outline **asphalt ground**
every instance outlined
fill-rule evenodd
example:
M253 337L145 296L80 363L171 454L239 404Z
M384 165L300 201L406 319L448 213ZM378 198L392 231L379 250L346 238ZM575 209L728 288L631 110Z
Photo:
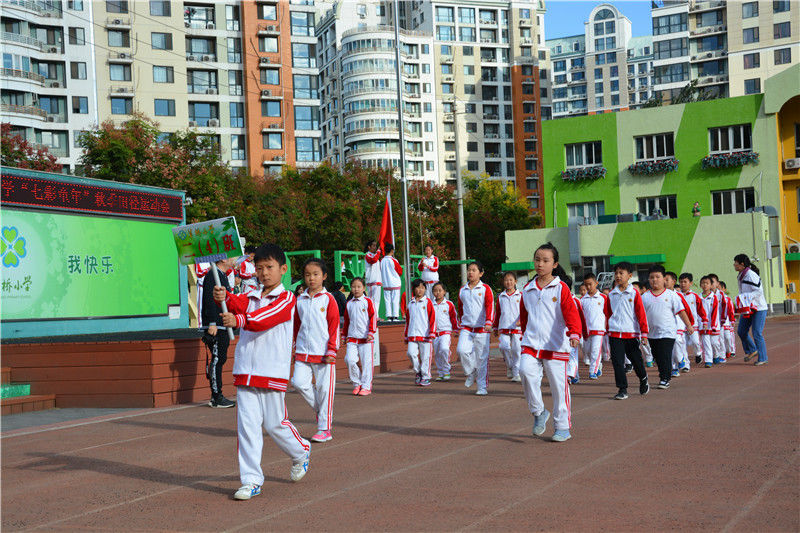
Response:
M353 397L344 376L340 375L331 442L313 445L310 472L298 483L289 482L290 461L267 438L262 463L266 477L262 494L247 502L232 501L231 495L239 487L235 409L218 410L199 405L115 412L7 429L4 416L2 436L2 529L64 531L345 531L556 530L629 531L656 530L800 531L800 386L800 319L769 319L766 330L770 364L759 367L743 363L742 354L724 366L696 369L673 380L673 387L640 397L635 390L628 401L610 400L615 391L610 363L600 381L586 381L586 366L580 365L584 381L572 387L572 441L551 443L552 421L543 438L531 436L532 420L518 384L507 381L502 360L492 358L489 395L481 398L466 390L461 379L427 388L414 387L411 372L376 376L373 396ZM315 432L313 412L295 392L286 395L289 417L306 437ZM545 405L552 405L545 384ZM651 383L657 381L655 369L650 369Z

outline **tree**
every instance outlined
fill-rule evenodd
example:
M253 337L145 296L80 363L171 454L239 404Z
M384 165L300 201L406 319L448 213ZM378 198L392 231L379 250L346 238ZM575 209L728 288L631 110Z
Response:
M56 162L56 157L49 153L47 147L40 146L36 147L19 134L12 131L11 123L1 123L0 128L0 153L2 160L2 165L12 167L51 172L61 172L62 166Z

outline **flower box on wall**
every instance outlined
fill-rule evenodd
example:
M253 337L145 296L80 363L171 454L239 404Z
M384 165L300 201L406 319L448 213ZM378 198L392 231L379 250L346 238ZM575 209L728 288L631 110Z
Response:
M758 163L759 159L759 153L752 151L742 151L736 152L709 155L702 159L702 169L717 168L724 168L742 166L749 163Z
M628 166L628 170L631 174L638 175L653 175L675 171L678 167L679 161L675 157L671 158L653 161L640 161Z
M590 166L571 168L562 171L561 176L564 181L596 180L605 176L608 169L600 165L593 165L595 166Z

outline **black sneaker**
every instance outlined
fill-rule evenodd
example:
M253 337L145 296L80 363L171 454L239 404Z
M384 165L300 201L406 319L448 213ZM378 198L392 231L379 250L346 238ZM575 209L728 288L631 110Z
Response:
M625 365L625 373L628 374L632 373L633 369L632 363L627 365Z
M700 356L695 356L695 364L700 364L702 360L702 357Z
M648 379L645 377L644 379L640 380L639 390L640 394L641 395L645 395L649 392L650 388Z
M235 402L228 399L221 395L219 397L213 398L209 401L208 405L213 408L230 408L235 406Z
M668 381L661 380L659 383L658 388L661 389L668 389L670 386L670 382Z
M623 400L628 399L628 395L626 390L624 389L619 389L619 392L615 395L613 399L618 400Z

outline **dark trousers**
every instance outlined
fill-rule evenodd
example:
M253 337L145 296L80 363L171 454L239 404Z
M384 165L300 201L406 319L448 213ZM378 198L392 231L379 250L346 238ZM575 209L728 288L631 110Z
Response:
M627 390L628 382L625 370L625 360L626 356L630 360L636 374L640 380L644 379L647 375L639 344L639 338L628 339L624 339L609 337L611 359L614 370L616 386L620 389Z
M227 353L230 343L226 328L219 328L216 337L206 334L203 339L210 351L210 357L207 370L207 378L209 379L212 396L215 398L222 394L222 369L224 364L227 360Z
M658 339L649 339L649 343L651 350L659 371L659 377L661 381L669 382L671 378L672 366L672 353L675 341L675 338L660 338Z

